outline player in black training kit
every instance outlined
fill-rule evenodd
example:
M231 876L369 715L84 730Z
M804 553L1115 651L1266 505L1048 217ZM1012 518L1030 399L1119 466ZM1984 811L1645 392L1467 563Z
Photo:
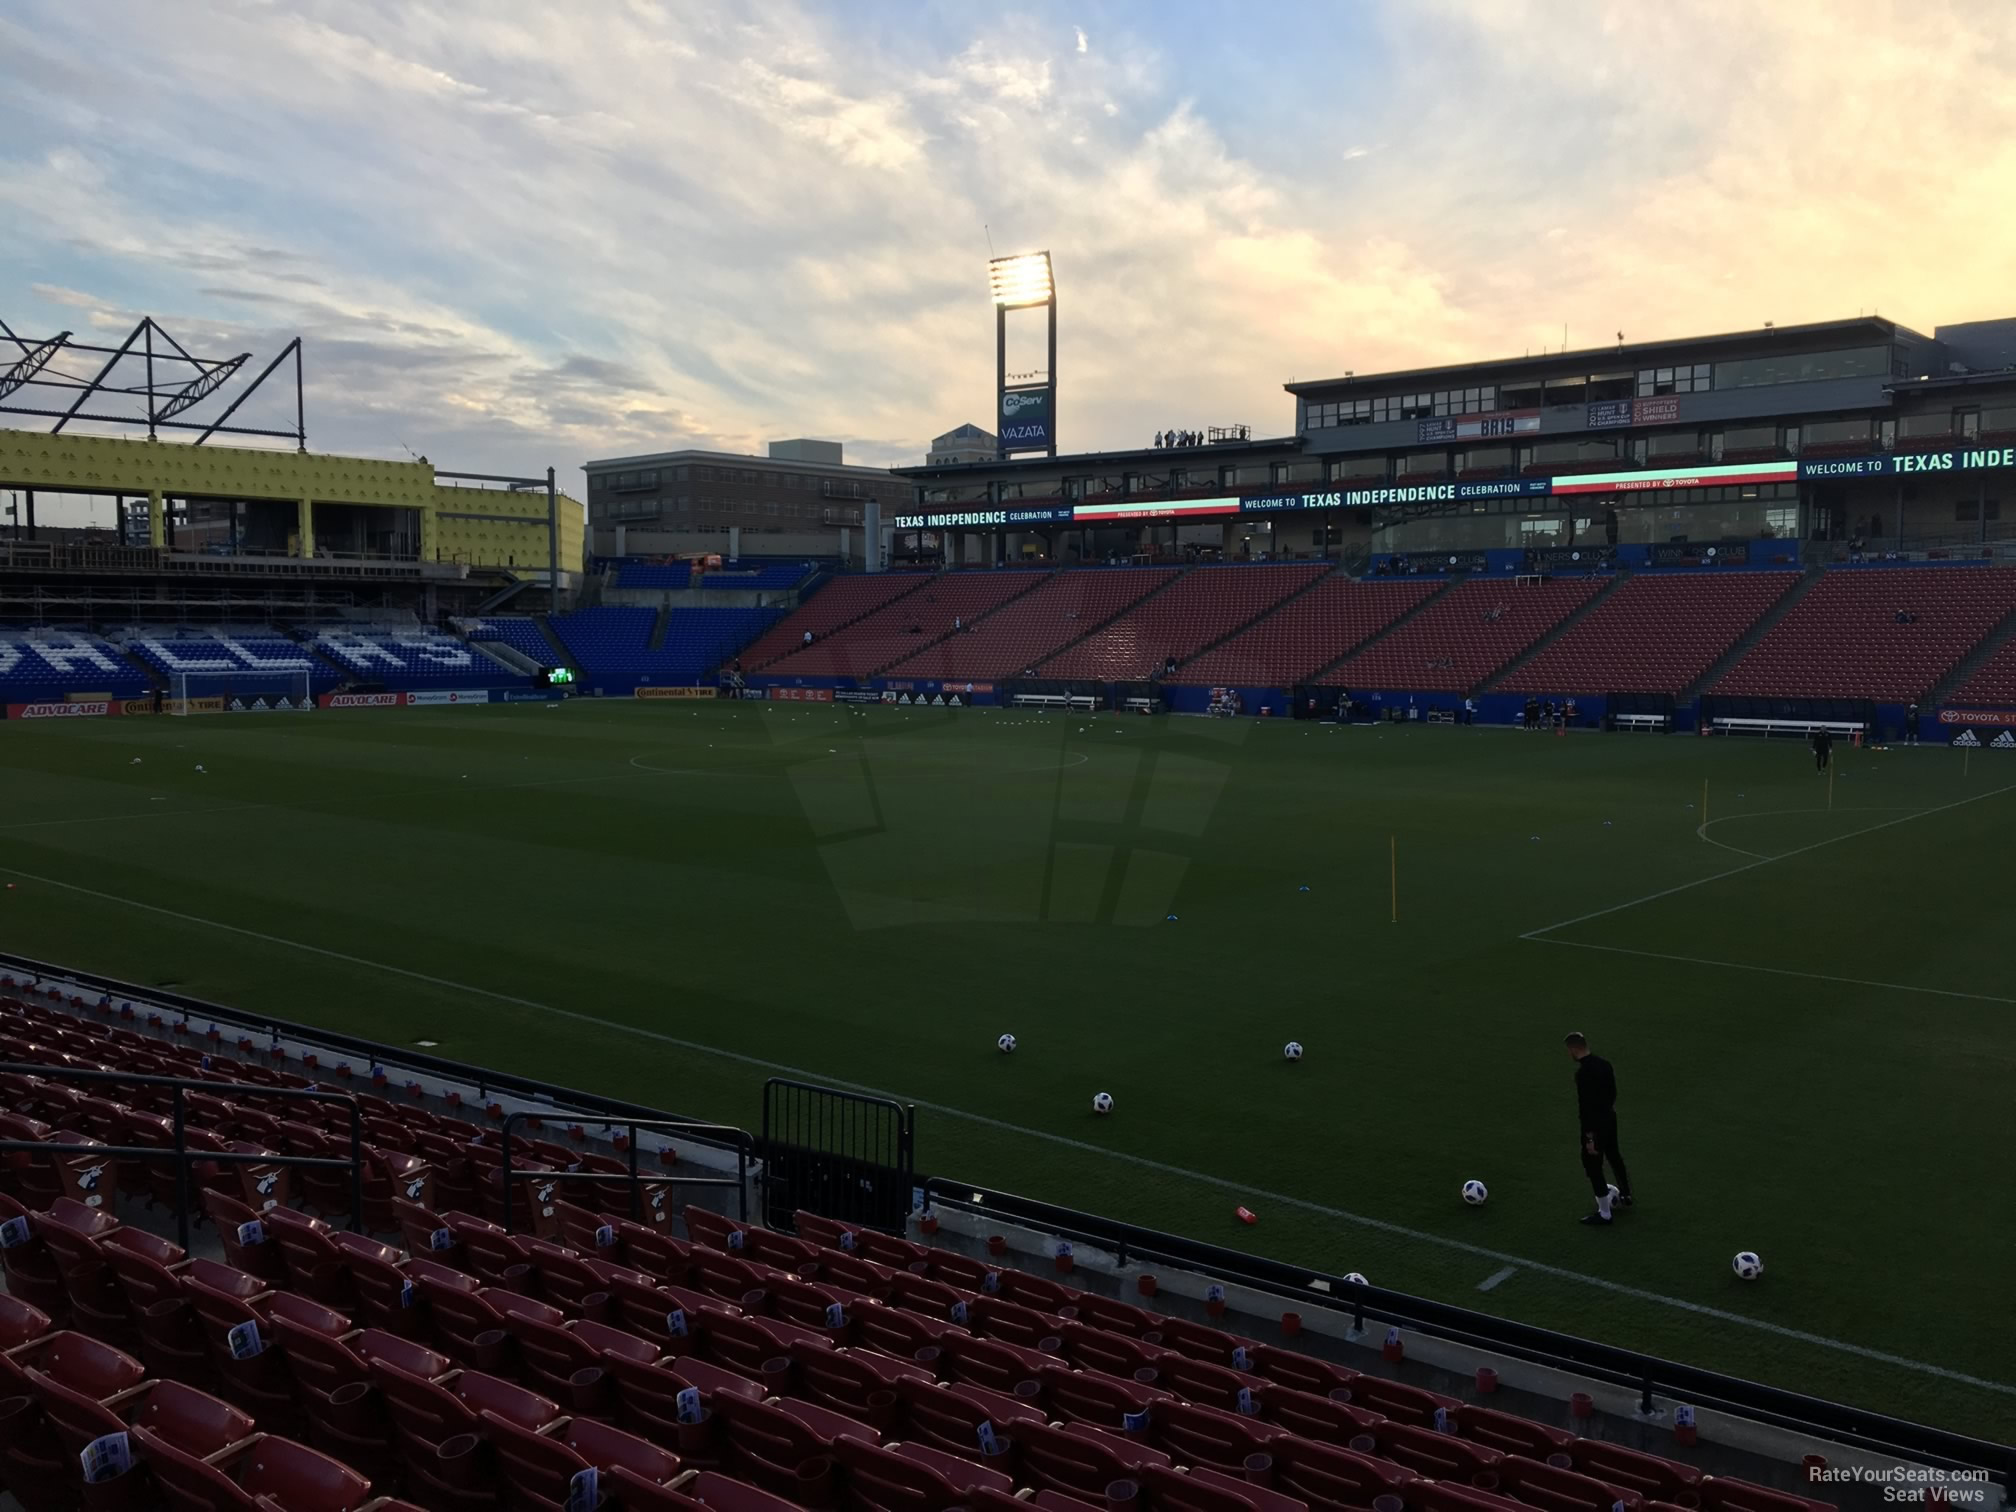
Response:
M1575 1075L1581 1136L1581 1160L1596 1200L1596 1212L1584 1216L1581 1222L1602 1227L1612 1222L1614 1204L1633 1205L1629 1178L1618 1147L1615 1071L1608 1061L1590 1051L1585 1035L1571 1031L1565 1041L1570 1056L1578 1063ZM1605 1181L1604 1166L1606 1159L1615 1176L1614 1186Z

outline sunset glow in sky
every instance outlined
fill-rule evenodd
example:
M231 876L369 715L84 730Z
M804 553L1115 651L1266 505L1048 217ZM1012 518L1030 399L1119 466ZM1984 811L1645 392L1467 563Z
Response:
M1051 250L1060 293L1060 437L1070 451L1142 444L1159 428L1245 422L1265 436L1293 429L1282 381L1540 350L1682 335L1878 312L1919 328L2016 312L2016 5L1818 0L1593 5L1569 0L941 4L435 3L431 0L18 1L1 14L0 313L21 333L115 338L149 312L200 352L270 354L295 333L306 337L311 446L397 457L408 446L450 466L575 470L586 457L691 446L753 451L781 435L840 438L854 462L917 463L932 434L992 415L988 251Z

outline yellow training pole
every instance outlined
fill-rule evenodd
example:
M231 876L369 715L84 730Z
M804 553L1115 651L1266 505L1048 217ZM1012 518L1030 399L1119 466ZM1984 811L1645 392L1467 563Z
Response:
M1391 923L1397 925L1398 919L1397 896L1397 837L1389 835L1389 867L1390 879Z

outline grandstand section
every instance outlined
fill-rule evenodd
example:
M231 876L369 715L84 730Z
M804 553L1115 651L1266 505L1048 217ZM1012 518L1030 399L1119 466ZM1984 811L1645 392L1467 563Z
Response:
M749 645L740 655L746 669L761 670L801 647L808 632L818 641L880 610L897 599L920 589L926 580L922 574L884 573L843 577L833 581L791 615Z
M1949 702L1962 705L1983 705L2016 710L2016 636L2006 636L1965 679L1953 688L1947 696Z
M1684 572L1638 574L1620 583L1599 605L1495 685L1495 691L1549 696L1632 693L1679 695L1691 688L1799 581L1797 573L1745 572L1706 575Z
M1458 582L1421 611L1320 677L1319 684L1361 691L1467 693L1478 689L1512 660L1583 610L1612 584L1597 579L1567 579L1535 584L1485 579Z
M766 608L669 608L661 611L638 607L604 605L552 618L550 627L579 667L597 684L618 692L641 684L694 683L710 675L777 620L777 611Z
M934 576L918 588L883 607L764 666L767 675L786 677L813 675L861 678L874 676L934 641L977 633L993 613L1040 586L1048 575L1041 571L1004 569L990 572L957 572Z
M1323 579L1240 633L1182 665L1171 682L1183 684L1287 689L1302 685L1335 661L1379 635L1445 587L1443 580L1355 580L1339 575Z
M260 633L221 629L203 630L183 628L158 629L142 627L120 633L118 639L125 649L159 673L164 682L180 678L190 697L291 688L303 682L312 692L324 692L341 681L337 667L291 638L275 631Z
M562 656L535 619L521 616L487 617L472 623L467 633L472 642L488 641L508 645L542 668L563 665Z
M952 637L900 661L887 670L893 675L957 681L1031 675L1037 665L1176 579L1176 568L1102 568L1066 571L1047 578L1041 585L975 625L970 633Z
M0 630L0 704L26 704L69 697L134 698L150 692L152 685L143 671L123 656L119 649L99 637L72 630L40 629L23 632Z
M328 629L314 636L313 648L358 679L400 689L483 687L522 681L460 639L428 630L410 630L388 633L351 629Z
M1038 677L1074 680L1147 681L1270 611L1317 580L1327 568L1321 563L1199 567L1036 668Z
M2016 568L1871 566L1829 572L1707 691L1715 695L1770 698L1860 699L1894 703L1919 702L1981 642L2016 611Z

